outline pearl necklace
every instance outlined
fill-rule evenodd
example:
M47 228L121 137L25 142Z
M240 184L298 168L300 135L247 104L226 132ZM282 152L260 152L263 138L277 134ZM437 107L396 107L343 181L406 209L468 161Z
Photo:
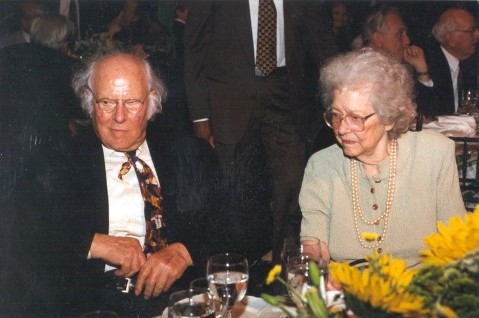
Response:
M382 253L382 248L380 246L385 240L388 226L388 222L390 211L394 196L396 180L397 166L397 140L393 139L391 143L391 151L389 161L389 176L386 200L386 206L384 212L375 219L371 221L367 220L361 208L360 204L357 160L351 159L350 164L352 191L353 215L355 228L357 233L358 239L362 247L372 249L376 249L378 253ZM368 225L379 225L382 219L384 223L382 233L377 239L375 243L368 243L362 238L359 226L359 219L364 223Z

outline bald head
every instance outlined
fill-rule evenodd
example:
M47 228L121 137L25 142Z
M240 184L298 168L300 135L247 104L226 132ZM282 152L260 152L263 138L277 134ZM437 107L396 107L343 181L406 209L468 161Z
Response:
M467 10L460 8L451 8L443 12L433 27L432 32L437 41L441 44L442 47L459 60L463 60L474 54L479 38L479 32L477 28L477 22L473 15Z

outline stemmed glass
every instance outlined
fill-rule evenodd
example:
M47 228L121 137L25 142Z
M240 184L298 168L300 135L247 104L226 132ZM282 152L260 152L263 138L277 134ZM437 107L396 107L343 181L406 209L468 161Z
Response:
M478 90L470 89L464 89L462 92L461 100L461 104L460 106L465 109L465 112L471 112L476 105L477 107L478 95L479 95Z
M303 295L306 290L312 286L309 276L309 266L310 262L315 262L320 270L320 292L323 299L326 299L326 286L328 271L327 264L323 259L321 253L321 245L319 239L312 237L290 237L285 239L283 247L283 259L285 266L285 272L286 280L298 293L297 295L290 292L290 296L297 306L302 306L303 302L298 297L298 295Z
M207 289L201 288L191 288L187 290L181 290L171 294L169 298L168 313L168 318L215 318L215 306L212 295Z
M226 311L226 305L221 302L221 300L216 297L215 296L210 288L208 279L205 277L201 277L203 278L198 278L191 281L190 284L190 289L203 289L210 293L211 297L212 298L215 305L215 318L219 318L223 317Z
M226 307L226 312L225 317L231 318L233 307L235 303L242 300L246 293L249 277L248 263L246 258L238 254L226 253L211 256L208 260L207 265L207 280L208 278L210 288L216 298L220 300L221 304Z

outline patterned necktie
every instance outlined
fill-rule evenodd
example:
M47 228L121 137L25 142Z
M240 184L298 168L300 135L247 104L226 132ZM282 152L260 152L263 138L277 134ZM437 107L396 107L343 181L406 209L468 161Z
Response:
M125 152L128 161L122 164L118 177L121 179L127 174L132 166L133 166L137 176L145 205L145 213L146 229L145 242L143 250L146 255L158 251L167 245L165 224L163 220L163 211L161 206L162 200L161 192L159 184L150 167L141 159L136 156L136 151Z
M273 0L260 0L259 3L258 24L257 43L256 66L261 72L263 76L267 76L275 69L277 64L276 57L276 9Z

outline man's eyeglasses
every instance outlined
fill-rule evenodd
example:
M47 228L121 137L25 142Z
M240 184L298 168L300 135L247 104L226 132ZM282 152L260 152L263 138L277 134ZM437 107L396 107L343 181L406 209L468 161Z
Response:
M113 112L121 100L119 99L109 99L107 98L97 99L91 88L87 88L92 94L95 100L95 102L99 109L104 112L109 113ZM148 97L153 90L150 90L146 96L143 100L133 99L127 99L122 101L123 104L128 112L133 113L137 113L141 109L145 102Z
M479 26L477 25L472 27L471 27L465 30L461 30L457 29L458 30L452 30L455 32L459 32L470 33L468 34L473 35L473 33L479 30Z
M375 112L364 117L352 114L348 114L344 115L331 111L327 111L323 113L326 124L333 129L338 129L342 121L344 120L346 124L352 131L357 132L362 132L365 128L365 121L371 117L376 114Z

